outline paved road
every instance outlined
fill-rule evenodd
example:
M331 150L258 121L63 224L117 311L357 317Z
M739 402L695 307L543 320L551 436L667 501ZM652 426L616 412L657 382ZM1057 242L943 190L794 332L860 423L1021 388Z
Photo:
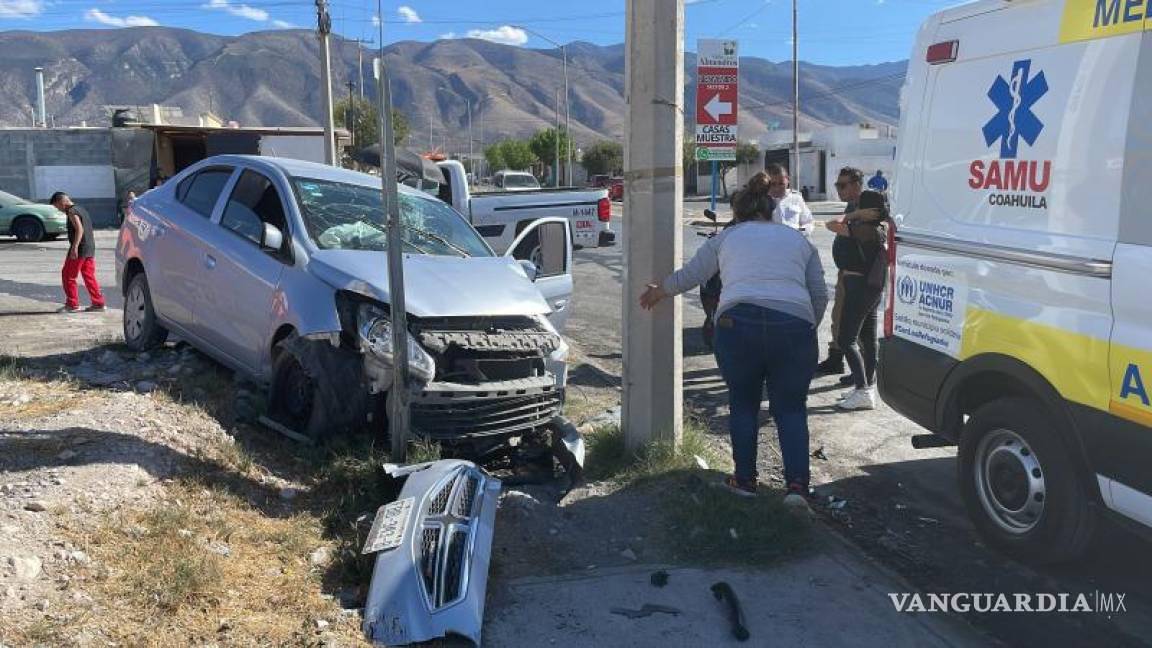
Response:
M1076 565L1035 570L1006 559L979 544L956 491L955 449L914 450L908 438L924 431L883 405L875 412L839 413L833 406L842 390L831 377L814 381L809 403L812 449L823 448L828 460L813 460L813 483L849 502L842 512L828 517L836 525L873 556L891 566L926 592L1091 592L1097 590L1127 593L1129 611L1112 619L1046 615L973 615L969 620L1009 644L1066 644L1071 636L1081 645L1104 643L1140 645L1152 639L1152 562L1145 559L1152 546L1121 530L1109 527L1089 558ZM613 228L620 231L621 244L616 247L584 250L577 254L576 293L568 334L602 371L596 380L615 379L620 375L622 246L625 236L620 207L615 205ZM688 406L710 419L713 429L723 433L727 424L726 394L712 356L701 347L699 328L704 318L696 290L684 296L684 391ZM766 419L760 442L760 474L779 474L780 465L774 430ZM690 226L707 204L685 203L684 258L688 259L705 239L696 234L708 228ZM813 240L822 253L830 286L835 276L830 253L832 234L818 227ZM830 336L827 318L820 331L822 350Z
M56 310L63 306L60 270L67 251L67 241L22 244L5 237L0 239L0 322L4 323L4 335L0 337L0 354L47 356L89 348L95 341L108 341L120 335L122 297L114 280L114 256L116 231L97 231L97 274L110 310L106 313L57 314ZM88 305L88 299L81 282L80 293L81 305ZM54 331L53 335L45 335L44 331Z

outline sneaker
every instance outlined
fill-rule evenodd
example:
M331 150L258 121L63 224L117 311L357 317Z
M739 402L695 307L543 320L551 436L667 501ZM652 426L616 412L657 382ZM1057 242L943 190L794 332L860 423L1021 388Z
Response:
M728 475L723 482L724 487L736 494L745 497L752 497L756 495L757 491L757 482L755 479L745 480L739 479L732 475Z
M838 408L845 410L872 410L876 408L875 396L874 392L871 388L861 389L857 389L852 391L841 401L837 405Z
M839 375L844 374L846 370L844 361L842 357L830 356L827 359L817 365L817 375Z
M107 309L105 305L101 305L97 306L93 305L85 309L84 308L85 312L105 312Z
M810 501L815 497L807 485L799 482L795 482L788 486L788 491L783 499L783 503L786 507L794 509L811 511Z
M55 312L60 313L69 313L67 314L83 312L79 307L72 307L67 305L60 308Z

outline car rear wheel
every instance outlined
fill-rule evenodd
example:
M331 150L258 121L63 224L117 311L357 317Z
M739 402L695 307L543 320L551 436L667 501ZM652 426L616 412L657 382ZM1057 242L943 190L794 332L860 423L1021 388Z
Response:
M1090 503L1087 484L1064 443L1059 422L1036 401L1024 398L1005 398L981 406L970 417L963 430L960 444L958 477L965 506L980 535L997 548L1020 559L1035 563L1049 563L1070 560L1082 554L1090 543L1095 526L1095 513Z
M134 351L146 351L160 346L167 339L168 331L158 322L151 298L149 286L145 274L140 271L130 280L125 300L123 319L123 332L126 345Z
M45 232L43 225L38 219L30 216L18 217L11 227L12 234L21 242L39 242L44 238Z

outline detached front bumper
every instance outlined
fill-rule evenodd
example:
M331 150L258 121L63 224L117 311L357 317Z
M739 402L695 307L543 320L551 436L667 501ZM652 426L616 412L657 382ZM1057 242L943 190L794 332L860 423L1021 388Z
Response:
M392 477L407 477L397 502L410 501L405 507L409 513L401 520L392 519L386 524L385 506L381 508L365 549L367 554L374 540L391 532L400 539L398 545L377 554L364 612L363 632L377 645L395 646L427 641L451 635L463 636L480 646L489 563L501 483L468 461L442 460L425 464L401 467L387 467ZM398 533L398 524L403 524L402 537Z

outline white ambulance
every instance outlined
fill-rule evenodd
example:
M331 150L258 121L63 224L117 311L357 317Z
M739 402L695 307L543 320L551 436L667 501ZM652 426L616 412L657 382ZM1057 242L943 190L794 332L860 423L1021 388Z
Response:
M946 10L931 17L920 30L904 88L893 210L899 225L881 354L880 391L886 403L934 434L917 438L920 446L959 443L959 488L980 534L1003 550L1038 562L1068 559L1083 552L1105 512L1145 530L1152 525L1152 0L985 0Z

